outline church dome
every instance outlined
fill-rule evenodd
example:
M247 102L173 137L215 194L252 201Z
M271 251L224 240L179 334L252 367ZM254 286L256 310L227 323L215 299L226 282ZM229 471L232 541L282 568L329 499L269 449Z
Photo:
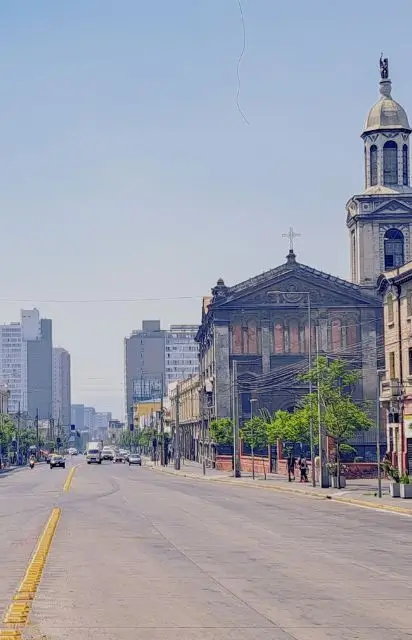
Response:
M369 133L382 130L401 130L410 133L411 129L406 112L403 107L392 98L391 93L392 84L389 78L388 65L388 60L381 58L380 62L381 72L381 79L379 85L381 96L375 105L370 109L364 128L363 135Z
M407 115L403 107L390 97L382 96L378 102L372 107L369 113L365 124L364 133L387 129L404 130L411 131Z

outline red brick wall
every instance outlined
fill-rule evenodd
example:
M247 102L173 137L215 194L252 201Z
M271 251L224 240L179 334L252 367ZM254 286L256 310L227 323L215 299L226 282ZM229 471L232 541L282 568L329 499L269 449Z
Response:
M372 479L377 477L377 467L376 463L345 463L346 472L344 476L348 479ZM232 471L232 456L217 455L216 458L216 469L224 471ZM268 458L255 457L255 472L261 474L269 472ZM252 472L252 464L250 456L241 456L241 470L247 472ZM277 461L277 474L287 476L287 462L284 458ZM311 478L311 466L309 462L308 478ZM298 477L298 467L295 472Z

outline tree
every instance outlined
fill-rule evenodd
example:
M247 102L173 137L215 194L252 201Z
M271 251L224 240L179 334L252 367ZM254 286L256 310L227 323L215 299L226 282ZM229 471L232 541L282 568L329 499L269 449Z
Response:
M258 416L254 416L243 424L240 433L243 440L253 449L262 447L268 443L268 432L267 425L263 418Z
M210 434L213 441L217 444L229 444L233 443L233 421L229 418L219 418L212 421L210 425Z
M6 449L10 444L15 436L15 432L16 430L14 421L6 414L0 414L0 446L2 450Z
M292 413L283 410L279 410L273 414L267 424L268 439L270 443L274 443L278 440L295 444L301 443L305 443L309 441L310 425L309 407L303 407Z
M327 435L335 441L336 449L336 472L339 487L341 453L348 447L347 441L353 438L358 432L369 429L373 424L367 413L366 408L355 403L352 398L356 386L361 378L361 372L354 370L350 370L345 362L338 360L330 361L322 356L317 358L314 367L300 377L302 381L311 382L318 386L322 424ZM308 395L303 400L303 407L308 406Z

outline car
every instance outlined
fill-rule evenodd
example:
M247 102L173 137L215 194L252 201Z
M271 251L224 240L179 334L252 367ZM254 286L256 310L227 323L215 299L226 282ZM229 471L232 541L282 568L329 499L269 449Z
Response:
M113 460L114 463L125 463L125 459L124 456L119 453L116 453Z
M103 447L102 454L102 460L109 460L113 461L114 457L114 453L112 449L105 447Z
M65 458L61 455L52 455L50 459L50 469L57 467L65 468Z
M128 459L129 466L132 465L136 465L140 466L142 465L142 461L140 455L136 454L129 454Z

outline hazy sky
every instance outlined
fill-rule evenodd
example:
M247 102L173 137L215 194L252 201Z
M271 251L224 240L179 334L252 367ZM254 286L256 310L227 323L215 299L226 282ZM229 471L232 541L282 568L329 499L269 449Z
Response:
M412 3L408 0L397 0L395 17L387 0L310 0L243 0L246 46L240 66L240 105L249 125L237 109L237 67L244 40L238 0L0 0L1 155L2 279L0 322L18 320L20 307L38 306L43 316L54 319L54 345L67 347L72 356L73 402L83 402L121 414L123 409L123 338L145 319L160 318L165 327L172 323L198 323L202 298L221 275L230 285L283 263L288 247L282 235L292 224L303 236L295 243L299 261L347 278L349 267L345 201L363 186L363 147L359 136L368 110L378 97L378 61L382 49L389 58L394 95L412 115L411 44ZM117 301L131 298L160 300Z

